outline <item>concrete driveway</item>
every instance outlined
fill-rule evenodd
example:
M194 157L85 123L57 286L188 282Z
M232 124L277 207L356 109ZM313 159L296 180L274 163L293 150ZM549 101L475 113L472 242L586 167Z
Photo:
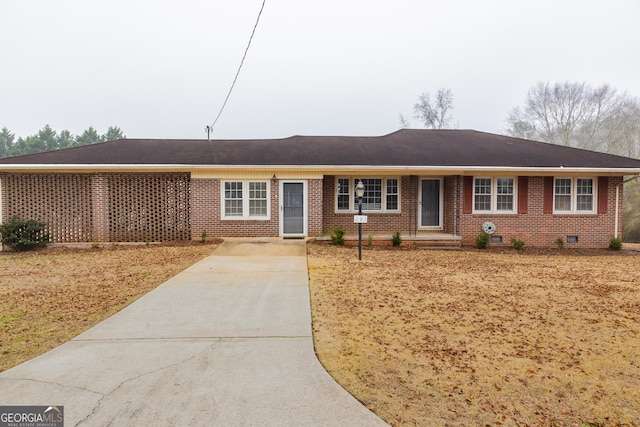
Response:
M64 405L65 425L114 426L132 425L317 426L366 426L387 425L339 386L326 372L317 360L313 349L305 242L277 239L228 239L210 256L174 277L121 311L70 341L43 355L0 374L0 405Z

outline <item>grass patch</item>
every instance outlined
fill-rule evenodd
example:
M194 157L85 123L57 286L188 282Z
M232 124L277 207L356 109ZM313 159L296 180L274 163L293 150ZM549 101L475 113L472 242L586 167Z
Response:
M532 425L549 426L596 425L600 426L637 425L640 421L640 256L575 256L567 252L549 254L479 251L371 251L359 262L352 248L310 244L308 248L314 336L317 355L330 374L353 395L389 423L394 425Z

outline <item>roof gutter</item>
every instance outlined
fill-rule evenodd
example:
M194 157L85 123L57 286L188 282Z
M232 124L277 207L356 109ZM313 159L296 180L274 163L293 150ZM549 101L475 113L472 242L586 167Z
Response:
M373 165L234 165L200 165L178 164L0 164L0 172L26 172L35 171L94 172L99 171L110 172L157 172L161 171L184 172L203 170L227 170L231 169L240 170L253 170L257 169L335 173L361 172L365 170L369 174L384 172L398 174L405 172L409 174L439 174L448 173L458 175L468 175L480 173L511 173L545 175L582 173L586 174L615 175L640 175L640 168L606 168L584 167L516 167L494 166L395 166Z

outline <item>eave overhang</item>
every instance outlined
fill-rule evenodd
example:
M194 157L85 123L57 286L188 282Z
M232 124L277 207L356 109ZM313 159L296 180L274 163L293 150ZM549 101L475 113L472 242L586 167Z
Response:
M577 174L621 176L628 175L640 175L640 168L554 167L520 167L498 166L391 166L369 165L246 165L199 165L177 164L8 164L0 166L0 172L29 173L94 173L117 172L135 173L152 172L156 173L165 172L205 172L214 173L218 171L230 172L257 171L272 172L283 171L317 175L344 175L349 174L370 175L461 175L498 174L532 176L561 175L573 175Z

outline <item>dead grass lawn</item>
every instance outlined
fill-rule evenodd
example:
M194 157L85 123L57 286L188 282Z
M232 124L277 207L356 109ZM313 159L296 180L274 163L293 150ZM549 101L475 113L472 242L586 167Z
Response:
M208 255L216 248L212 244L198 244L189 245L137 247L133 248L118 247L111 250L65 250L49 249L43 252L0 254L0 372L49 350L70 339L114 313L192 264Z
M356 249L312 244L308 245L314 337L318 357L333 377L358 399L392 425L449 426L503 425L514 426L640 426L640 255L579 256L568 254L524 254L515 252L366 250L358 263Z

